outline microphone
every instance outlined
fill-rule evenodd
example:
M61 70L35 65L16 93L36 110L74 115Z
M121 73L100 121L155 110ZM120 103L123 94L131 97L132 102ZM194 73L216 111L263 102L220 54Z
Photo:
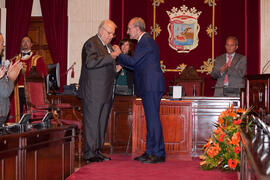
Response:
M263 66L262 70L262 74L264 74L266 70L267 70L269 66L270 60L268 60L266 64Z
M67 70L67 71L62 74L61 75L61 76L65 75L71 70L72 70L71 74L71 78L74 78L74 67L76 64L76 62L74 62Z

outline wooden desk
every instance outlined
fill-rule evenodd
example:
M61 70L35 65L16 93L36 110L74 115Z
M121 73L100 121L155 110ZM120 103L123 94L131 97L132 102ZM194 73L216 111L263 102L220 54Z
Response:
M206 139L210 138L210 137L212 133L215 128L214 123L217 123L218 119L218 117L222 111L226 110L231 104L235 108L239 108L240 106L240 101L238 97L201 97L199 96L191 97L186 96L182 98L185 100L192 101L192 122L193 126L192 145L192 155L193 157L197 157L203 154L203 146L206 142Z
M106 142L110 143L112 147L111 151L116 152L125 152L127 145L129 137L130 130L132 119L132 111L133 101L137 98L134 96L115 96L110 116L108 123L106 135ZM82 103L80 99L73 95L64 95L58 94L60 95L52 95L48 97L49 101L51 102L55 102L68 103L76 106L80 106L82 110ZM63 110L65 111L61 111L60 116L61 118L70 120L70 119L74 118L72 111L73 110ZM77 114L78 114L82 112L77 112ZM81 117L81 123L82 121L82 115ZM105 150L107 151L107 147L105 147L106 149Z
M74 95L62 94L58 94L56 95L49 95L48 97L48 101L52 103L66 103L70 104L74 106L80 107L80 110L76 110L77 117L78 116L79 116L82 123L82 115L81 117L82 109L82 104L81 99ZM76 118L75 116L74 118L73 110L71 109L63 109L60 113L60 118L68 120L75 120Z
M31 129L29 131L21 133L14 133L2 135L0 137L0 177L2 180L9 179L28 180L30 179L47 180L55 180L64 179L74 172L74 146L75 130L75 126L64 126L62 127L58 127L39 130Z
M191 160L192 154L192 101L182 101L166 100L162 100L160 108L160 116L162 125L163 133L165 144L165 149L167 158L170 158L186 160ZM136 100L133 104L133 124L132 147L132 152L134 156L141 154L145 151L146 141L146 124L144 112L143 107L141 100Z
M243 125L240 132L241 132L241 137L242 141L241 146L241 155L240 180L269 180L270 178L270 165L269 142L265 141L264 142L264 138L261 137L261 132L253 133L255 132L254 128L250 129L246 128L246 124L243 124ZM264 152L265 145L268 149ZM263 141L257 141L261 138ZM263 133L263 136L267 136L267 135ZM261 157L266 156L263 158Z
M125 152L126 150L129 138L130 131L132 120L132 115L133 101L135 101L136 97L134 96L115 96L114 102L112 108L109 121L108 120L108 125L106 135L106 142L108 142L112 145L114 153L115 152ZM131 142L129 148L131 151Z
M206 139L208 139L215 128L212 123L216 123L221 112L226 110L232 103L236 109L240 106L239 98L235 97L206 97L198 96L192 97L184 96L183 100L192 102L192 156L197 157L203 153L202 148L205 143ZM128 141L130 130L130 124L134 118L133 111L134 111L133 107L134 105L138 106L138 104L134 102L136 98L135 96L115 96L115 97L110 117L108 124L106 136L106 142L109 142L113 148L113 152L125 152ZM49 98L60 99L58 101L66 103L70 103L76 105L81 105L81 101L76 97L72 95L54 95ZM61 116L66 119L70 119L74 118L71 111L66 111L61 112ZM182 104L177 101L171 101L175 109ZM172 118L173 117L177 118L176 112L172 111ZM136 114L141 113L142 117L144 117L144 113L136 110ZM185 108L181 110L181 113L185 113ZM171 113L171 112L165 112L168 114L163 117L169 117L168 113ZM164 102L169 102L168 101L162 101L163 103L162 107L165 106ZM143 123L144 123L144 119L141 119ZM187 116L182 116L185 118ZM138 122L138 117L136 117Z

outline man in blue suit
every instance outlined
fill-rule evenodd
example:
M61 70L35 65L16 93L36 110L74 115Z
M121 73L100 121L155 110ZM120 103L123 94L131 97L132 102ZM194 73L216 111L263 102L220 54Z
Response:
M160 67L160 55L159 48L155 41L149 34L145 32L145 24L144 19L137 17L131 19L129 23L127 32L131 39L135 39L139 41L138 42L135 51L134 56L129 56L124 54L120 54L117 59L119 64L130 69L134 71L134 75L135 93L137 96L141 97L145 113L147 131L146 152L139 156L134 159L143 163L156 163L165 162L165 152L164 141L160 119L160 102L163 94L165 90L164 81L164 77ZM119 52L120 50L118 46L114 46L114 50Z

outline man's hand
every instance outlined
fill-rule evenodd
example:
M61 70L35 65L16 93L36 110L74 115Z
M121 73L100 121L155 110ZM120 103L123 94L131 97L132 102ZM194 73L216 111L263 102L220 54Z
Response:
M116 52L111 52L110 54L114 60L115 59L117 58L119 54Z
M6 70L3 65L0 69L0 79L5 75L6 71Z
M13 64L12 62L10 65L7 72L8 78L14 82L17 78L20 72L20 71L23 67L22 63L19 61L17 61Z
M220 67L220 73L223 73L227 71L228 69L228 65L225 63L224 65Z
M119 72L122 68L122 66L120 65L116 65L116 72Z
M116 56L120 56L118 55L122 52L121 51L118 45L116 45L112 46L112 47L114 51L111 53L110 53L114 60L115 59L118 57Z

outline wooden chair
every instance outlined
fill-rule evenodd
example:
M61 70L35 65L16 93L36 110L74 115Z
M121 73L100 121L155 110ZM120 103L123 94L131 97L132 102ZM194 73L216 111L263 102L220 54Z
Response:
M81 157L82 151L82 122L81 120L76 113L76 109L77 107L67 103L63 103L53 104L48 101L46 92L45 81L43 77L41 77L35 67L32 67L32 68L29 72L28 76L24 79L25 94L26 98L27 113L30 113L32 116L32 120L41 120L45 115L50 110L53 114L54 121L53 119L52 123L56 123L57 125L70 124L76 124L78 128L78 151L79 157ZM59 114L62 111L66 109L71 109L75 118L75 119L72 120L60 119Z
M204 96L204 81L203 77L200 77L196 71L192 66L187 66L180 75L180 76L175 79L173 83L175 84L173 85L179 85L184 87L185 96Z

